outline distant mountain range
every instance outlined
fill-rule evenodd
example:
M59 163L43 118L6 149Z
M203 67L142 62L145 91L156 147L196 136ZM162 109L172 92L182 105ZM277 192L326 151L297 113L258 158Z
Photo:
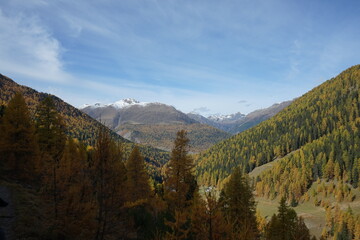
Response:
M172 106L161 103L147 103L128 98L109 104L103 104L97 103L93 105L85 105L81 110L97 120L102 122L107 126L115 131L126 139L139 143L148 145L169 151L171 150L177 131L184 129L188 131L188 136L190 140L191 152L197 152L205 150L214 144L231 136L232 135L207 124L203 124L183 113Z
M97 103L92 105L88 104L81 107L81 110L104 124L125 138L131 141L152 146L158 148L169 151L171 149L176 132L182 129L187 130L190 139L191 151L196 152L206 150L214 144L228 138L232 135L245 130L273 116L284 108L289 105L291 101L275 104L269 108L258 110L246 115L239 112L234 114L226 115L214 115L207 117L194 113L185 114L172 106L156 102L140 102L131 98L127 98L116 102L107 104Z
M205 117L199 114L195 113L188 113L187 115L194 120L204 124L207 124L232 134L236 134L244 131L270 118L291 104L292 101L286 101L284 102L275 104L267 108L263 109L256 110L246 115L239 112L234 114L228 115L212 115L208 117Z
M159 103L148 103L140 102L134 99L128 98L129 99L124 99L111 104L102 104L86 105L81 110L94 118L99 120L112 129L116 129L123 124L187 124L198 123L189 117L185 114L171 106L165 104Z

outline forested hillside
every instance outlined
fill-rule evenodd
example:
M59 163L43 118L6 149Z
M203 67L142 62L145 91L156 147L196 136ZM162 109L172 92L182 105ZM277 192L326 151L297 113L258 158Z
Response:
M329 80L295 100L291 105L272 118L251 129L237 135L212 147L208 150L198 155L197 160L197 174L201 183L214 185L218 184L227 177L235 166L242 166L248 173L255 167L285 156L290 153L305 146L318 152L311 152L316 164L310 170L309 177L315 178L319 175L323 176L324 168L330 159L340 167L341 174L346 173L348 181L356 186L358 182L358 141L358 127L360 107L359 91L360 79L360 65L356 65L344 71L336 77ZM322 150L321 156L316 154ZM306 158L307 162L311 160Z
M12 98L16 92L22 93L31 112L33 115L35 113L36 107L40 101L50 96L53 100L56 107L64 119L64 121L68 127L67 131L69 135L88 144L89 145L93 145L95 141L95 136L96 130L101 124L76 108L66 103L59 98L53 95L45 93L38 92L31 88L24 86L18 84L11 79L5 76L0 75L0 105L6 105ZM128 142L128 141L119 136L112 133L115 138L120 141L124 142Z
M221 191L220 198L216 197L216 192L210 188L205 191L204 196L200 194L198 185L192 170L194 166L192 157L188 153L189 140L185 130L177 132L169 161L162 172L164 181L160 184L151 180L145 166L145 162L137 146L133 148L129 157L125 157L123 144L115 141L104 126L100 126L96 134L96 144L91 148L85 146L82 142L67 136L65 131L66 127L51 98L46 98L37 105L36 115L33 120L22 94L16 93L0 116L0 182L1 192L7 192L6 203L1 197L1 207L11 206L10 216L0 220L2 238L15 239L85 239L103 240L108 239L151 239L155 240L186 239L190 240L229 239L249 240L265 238L269 240L282 239L295 240L299 239L310 240L310 234L301 217L282 200L278 212L268 223L256 213L256 204L249 179L239 168L235 169L228 182ZM2 226L6 224L5 233Z
M31 88L17 84L16 82L9 78L0 74L0 105L3 109L18 91L22 94L29 108L32 117L34 118L37 107L41 101L48 97L52 99L57 110L61 115L66 126L66 131L67 135L80 141L92 147L95 143L96 135L97 130L102 124L76 108L65 102L56 96L45 93L38 92ZM168 153L158 149L147 146L141 146L140 150L149 164L149 166L154 175L158 176L158 170L162 165L168 161L169 157ZM124 147L126 150L125 154L129 155L134 144L123 138L114 132L107 128L104 129L117 141L125 143Z

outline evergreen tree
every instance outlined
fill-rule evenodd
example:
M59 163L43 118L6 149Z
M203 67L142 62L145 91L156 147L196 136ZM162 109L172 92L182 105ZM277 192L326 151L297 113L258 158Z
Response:
M36 141L35 129L27 106L23 97L20 93L16 93L15 95L9 103L3 115L0 133L1 133L0 140L0 165L4 169L4 173L9 173L9 176L17 178L21 180L30 180L34 179L36 167L38 164L38 145Z
M221 193L220 199L222 208L226 219L232 226L233 237L236 239L257 239L259 234L257 226L256 217L256 206L253 194L248 179L244 176L243 176L240 168L235 168L234 172L231 175L229 181L225 185Z

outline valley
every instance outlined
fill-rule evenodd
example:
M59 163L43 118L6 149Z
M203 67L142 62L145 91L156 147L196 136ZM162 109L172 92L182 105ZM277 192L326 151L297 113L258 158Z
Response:
M360 27L360 0L337 1L237 0L219 1L197 0L120 0L92 1L0 0L0 240L360 240Z
M50 211L51 193L55 186L45 179L53 177L63 192L56 199L56 211L65 211L61 206L74 198L72 186L89 192L100 186L98 181L104 181L122 188L102 196L102 201L108 201L107 195L115 197L124 205L125 212L118 212L123 219L143 216L138 212L147 209L150 218L158 218L150 211L168 211L175 215L173 221L182 221L176 209L189 211L186 219L192 219L193 224L190 230L195 234L204 234L195 226L209 217L206 212L216 203L219 207L214 210L222 223L244 220L232 217L238 206L249 206L244 211L249 211L249 219L256 228L249 236L274 234L281 211L285 211L295 224L296 234L308 234L320 239L345 234L356 237L360 228L359 216L360 212L359 174L360 170L360 119L359 83L360 79L360 65L355 65L295 100L274 105L267 109L258 110L247 115L211 116L207 118L193 113L185 114L171 106L160 103L142 103L132 99L126 99L110 104L87 105L80 111L55 96L38 92L28 87L19 85L8 77L1 75L0 82L2 136L0 144L3 177L2 186L12 190L16 210L28 208L20 217L26 219L28 214L38 216L43 211ZM95 209L103 204L87 193L87 204L79 202L71 207L80 214L70 221L77 221L89 204ZM135 236L156 235L143 227L149 226L134 222L125 238L131 240ZM31 230L25 228L28 220L16 221L13 225L30 234ZM24 128L15 129L12 124L20 119L16 114L23 114L24 121L13 125L29 124ZM39 192L36 177L52 191L48 192ZM63 223L67 233L56 234L76 234L77 230ZM250 128L232 136L230 129L241 129L244 125ZM53 121L48 133L41 131L46 126L40 122ZM22 139L27 141L20 142L13 131L23 132ZM21 171L16 167L25 162L31 165ZM169 232L159 224L156 228L169 234L174 234L173 230ZM236 203L230 202L243 194L247 196ZM21 184L24 180L32 182L30 188ZM21 143L30 148L9 147ZM242 234L235 228L226 234ZM23 196L30 199L22 203L17 199ZM61 156L56 153L59 146L63 146ZM219 232L229 228L219 224ZM45 228L35 234L42 234L50 229ZM86 216L81 222L94 221ZM51 166L57 172L56 176L50 172ZM178 185L170 184L183 184L182 188L175 191ZM197 189L201 189L201 197L197 197ZM115 206L108 202L109 211ZM186 198L186 194L191 194L191 201ZM35 208L40 203L47 207ZM177 178L181 171L184 179ZM68 185L62 185L62 181L68 181ZM45 224L37 219L36 224ZM45 148L49 144L56 144L49 148ZM51 213L47 221L52 222ZM96 191L109 191L100 188ZM52 157L57 161L49 162ZM63 220L68 221L65 213ZM168 221L161 217L159 221ZM12 165L11 159L17 163Z

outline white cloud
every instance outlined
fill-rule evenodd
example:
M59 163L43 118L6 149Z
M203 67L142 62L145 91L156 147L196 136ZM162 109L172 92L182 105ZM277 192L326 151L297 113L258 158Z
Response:
M2 73L11 75L38 79L38 80L58 82L66 82L71 78L63 69L63 64L61 60L61 53L63 50L59 41L50 34L48 30L41 25L36 17L31 17L22 15L12 16L7 16L0 10L0 70Z
M198 113L205 113L210 112L210 109L206 107L201 107L193 109L192 113L193 112Z

